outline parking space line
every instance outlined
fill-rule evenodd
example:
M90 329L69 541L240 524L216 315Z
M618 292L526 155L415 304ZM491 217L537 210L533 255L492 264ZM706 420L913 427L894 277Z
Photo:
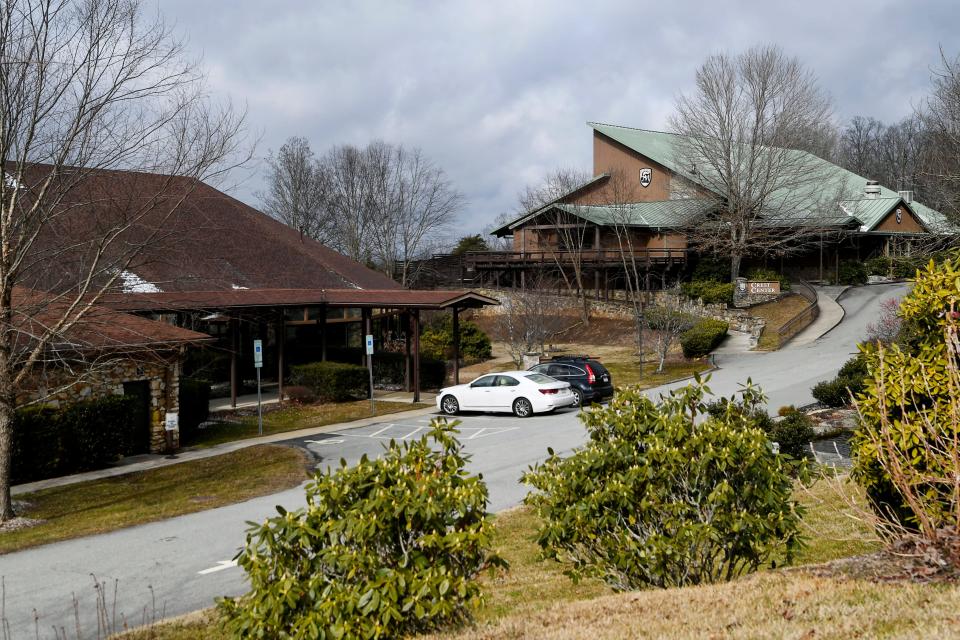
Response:
M476 438L480 436L486 429L487 428L481 428L472 435L467 438L467 439L471 440Z
M399 438L401 440L406 440L406 439L411 437L418 432L426 428L427 427L421 426L415 429L411 432Z
M369 435L368 437L376 437L395 426L394 423L391 423L379 430Z

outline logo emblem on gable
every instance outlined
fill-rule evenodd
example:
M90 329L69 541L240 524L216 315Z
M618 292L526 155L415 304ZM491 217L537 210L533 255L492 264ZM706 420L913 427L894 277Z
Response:
M896 215L896 224L900 224L902 220L902 210L901 208L897 208L895 213Z
M651 184L652 178L652 169L648 168L644 168L640 170L639 178L641 186L645 188Z

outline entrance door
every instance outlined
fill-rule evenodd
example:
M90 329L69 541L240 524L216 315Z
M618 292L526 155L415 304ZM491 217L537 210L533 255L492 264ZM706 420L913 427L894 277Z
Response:
M123 450L123 455L132 455L150 452L151 423L150 416L151 402L150 381L143 381L127 382L123 384L124 396L133 399L132 403L134 414L131 421L133 427L132 432L126 434Z

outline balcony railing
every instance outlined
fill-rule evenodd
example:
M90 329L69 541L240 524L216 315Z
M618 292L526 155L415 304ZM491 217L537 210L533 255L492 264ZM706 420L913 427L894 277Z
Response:
M513 266L531 266L541 264L572 264L578 261L584 265L623 265L624 259L647 263L676 263L686 261L688 249L675 248L644 248L624 251L617 249L587 249L580 251L548 250L514 251L474 251L463 253L464 261L467 265L480 267Z

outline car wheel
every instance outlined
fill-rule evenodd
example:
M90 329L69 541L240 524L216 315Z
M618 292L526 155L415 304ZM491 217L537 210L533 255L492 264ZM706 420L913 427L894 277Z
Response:
M525 398L518 398L513 404L513 411L514 415L520 418L528 417L533 414L533 408L529 400Z
M577 407L581 407L583 403L583 394L581 390L577 388L573 388L572 392L574 397L574 402L572 406Z
M456 415L459 411L459 404L456 398L451 395L446 395L441 400L441 410L448 415Z

